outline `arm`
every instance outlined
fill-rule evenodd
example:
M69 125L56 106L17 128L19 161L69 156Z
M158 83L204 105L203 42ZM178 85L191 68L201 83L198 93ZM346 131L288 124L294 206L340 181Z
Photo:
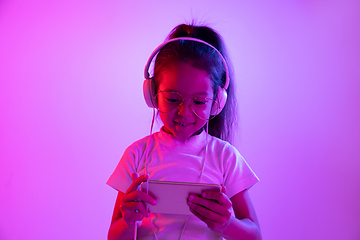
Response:
M146 202L153 205L155 204L155 199L143 192L137 190L140 184L148 179L147 174L140 177L136 172L133 176L133 182L125 193L119 191L116 201L110 228L108 234L108 240L120 240L133 239L136 221L141 221L145 217L149 217L149 212L147 211L143 202Z
M115 205L113 213L113 215L110 227L108 234L108 240L123 239L133 239L134 231L134 227L132 226L127 225L122 216L120 209L121 200L122 198L125 194L124 193L119 191L118 194Z
M234 210L235 216L230 223L223 233L226 239L236 239L236 236L242 235L246 236L246 239L262 239L261 234L259 223L256 214L255 210L252 203L249 195L248 190L244 190L231 198L232 205Z
M194 196L189 198L189 202L190 210L201 220L205 222L210 229L228 240L238 239L259 240L261 239L261 234L259 225L256 214L247 190L245 190L233 196L230 200L224 193L209 192L205 192L202 197ZM235 217L231 216L230 211L231 206L234 208Z

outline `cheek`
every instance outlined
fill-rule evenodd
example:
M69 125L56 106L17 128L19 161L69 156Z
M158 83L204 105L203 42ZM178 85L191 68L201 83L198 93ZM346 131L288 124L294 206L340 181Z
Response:
M167 106L162 99L157 98L156 101L156 102L158 109L164 112L169 112L165 110L167 110Z
M168 124L172 122L172 115L174 114L170 113L163 113L159 112L160 119L161 119L164 124Z

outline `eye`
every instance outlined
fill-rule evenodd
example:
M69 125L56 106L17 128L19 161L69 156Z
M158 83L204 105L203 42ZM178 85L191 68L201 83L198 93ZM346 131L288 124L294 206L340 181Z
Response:
M195 105L200 106L207 104L208 100L205 98L195 98L193 101Z
M174 92L160 92L159 96L161 96L164 100L166 103L171 104L180 104L182 101L182 97L178 94Z
M167 98L169 97L165 98L167 102L172 103L179 103L182 101L180 99L176 98Z

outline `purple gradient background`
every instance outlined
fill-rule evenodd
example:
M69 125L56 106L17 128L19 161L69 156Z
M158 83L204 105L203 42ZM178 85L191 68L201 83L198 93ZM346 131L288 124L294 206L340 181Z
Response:
M208 23L222 33L230 52L236 71L241 113L240 132L236 145L262 180L250 192L261 223L264 240L344 239L360 240L360 108L360 2L356 0L272 1L164 1L123 1L77 0L51 1L1 0L0 6L0 240L105 239L111 218L116 192L105 184L126 147L149 132L152 110L146 107L142 94L143 68L149 55L175 25L194 18L201 22Z

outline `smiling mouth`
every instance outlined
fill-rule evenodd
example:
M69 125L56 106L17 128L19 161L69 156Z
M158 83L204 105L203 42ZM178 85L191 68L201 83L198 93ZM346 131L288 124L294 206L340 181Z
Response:
M182 127L186 127L192 124L190 123L184 123L176 122L176 124L182 126Z

